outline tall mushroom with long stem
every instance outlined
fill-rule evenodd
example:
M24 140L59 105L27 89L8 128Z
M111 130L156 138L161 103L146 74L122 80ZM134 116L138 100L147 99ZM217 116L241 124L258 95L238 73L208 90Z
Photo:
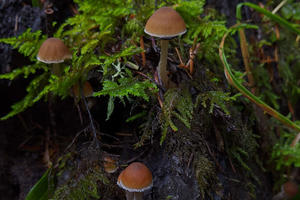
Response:
M173 9L169 7L162 7L153 13L153 14L148 20L145 27L144 31L151 36L157 37L161 39L161 48L160 59L158 69L158 75L160 80L165 88L168 88L169 84L167 66L168 44L170 39L181 35L186 32L186 28L185 23L181 16Z
M49 38L43 42L39 49L38 55L37 56L37 60L44 63L48 64L52 64L52 73L60 77L61 73L61 72L59 64L60 63L64 62L64 60L72 58L72 54L68 48L64 43L63 41L57 38ZM49 104L49 108L50 122L54 130L54 135L56 135L55 130L56 125L55 118L55 113L51 110L52 104L52 96L53 95L49 94L49 99L50 97Z

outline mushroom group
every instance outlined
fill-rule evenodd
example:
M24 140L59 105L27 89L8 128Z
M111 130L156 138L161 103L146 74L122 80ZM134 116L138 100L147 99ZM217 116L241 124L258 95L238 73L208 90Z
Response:
M152 16L148 20L144 30L148 35L160 38L161 40L161 48L160 59L158 69L158 76L162 84L166 88L168 88L169 84L167 65L168 44L170 39L183 34L186 32L186 28L185 23L181 16L173 9L169 7L162 7L154 12Z
M119 187L120 187L126 191L126 200L142 200L143 198L143 192L148 189L152 188L153 183L152 180L152 174L150 170L143 163L137 162L133 162L126 168L120 173L117 183Z

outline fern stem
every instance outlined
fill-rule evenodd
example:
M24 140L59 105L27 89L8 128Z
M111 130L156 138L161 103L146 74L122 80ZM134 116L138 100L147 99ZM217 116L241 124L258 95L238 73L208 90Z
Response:
M161 43L161 48L160 59L158 69L158 75L160 80L162 84L165 88L168 88L168 72L166 68L167 68L167 61L168 49L168 45L169 41L167 40L163 40L162 38Z

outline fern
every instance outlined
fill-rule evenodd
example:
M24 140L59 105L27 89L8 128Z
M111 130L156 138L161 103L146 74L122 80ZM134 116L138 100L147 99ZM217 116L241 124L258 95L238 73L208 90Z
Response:
M143 98L144 100L149 101L149 96L146 92L146 90L156 88L154 84L147 80L142 82L141 82L136 78L129 77L126 77L118 79L118 82L108 81L110 80L105 80L103 84L103 88L101 91L94 93L94 96L108 95L113 97L117 97L121 99L124 97L129 97L129 94L130 95Z
M32 33L29 29L21 35L16 37L0 39L0 41L11 45L24 55L30 58L33 64L16 69L10 73L0 75L0 79L6 79L13 80L22 74L26 79L30 75L36 76L37 71L42 71L42 76L39 75L33 79L27 88L28 94L19 102L12 106L12 111L0 119L6 119L13 116L31 106L36 102L51 93L64 98L69 95L69 91L72 86L79 81L83 81L87 78L89 71L95 68L100 68L104 72L104 76L108 76L107 71L114 73L114 70L108 68L117 61L125 60L129 57L142 51L135 46L122 47L120 51L109 56L105 56L101 53L108 42L115 42L114 34L117 26L122 26L122 19L129 15L132 8L132 4L122 4L125 2L120 0L104 1L82 1L76 0L79 7L80 14L74 16L66 20L54 35L54 37L63 38L65 43L72 48L73 56L71 67L68 62L59 65L65 72L59 77L50 74L49 65L44 64L37 61L36 57L39 47L46 37L39 31ZM139 94L146 99L146 94Z
M103 74L106 75L107 75L109 69L108 69L112 64L121 59L121 58L126 59L126 57L134 55L139 53L143 50L134 46L131 46L126 48L122 51L113 55L108 56L104 55L100 56L99 58L102 60L104 60L102 64L103 70Z
M226 103L236 100L236 97L240 96L242 94L239 94L239 93L233 96L228 96L231 94L229 93L225 93L221 91L209 91L198 95L196 99L196 105L195 103L196 108L201 102L201 104L204 108L208 107L207 104L208 99L209 101L209 113L212 113L214 108L216 105L220 107L226 114L229 114L229 112L227 108Z
M24 79L25 78L28 78L29 75L34 74L38 71L36 70L44 70L44 72L50 71L49 70L49 69L45 64L41 63L36 63L36 64L25 66L21 68L14 69L13 71L9 73L3 74L0 75L0 79L4 79L13 80L19 76L23 74Z
M170 89L165 93L164 97L164 101L162 109L161 118L162 135L161 137L160 144L162 144L166 137L167 132L169 127L174 131L178 131L177 127L174 123L172 119L174 117L181 121L187 128L191 128L191 122L193 115L193 107L194 107L190 93L186 89L182 90L178 88L173 88L175 89Z
M115 98L119 98L120 100L124 102L124 97L128 99L131 96L139 97L145 100L145 101L149 101L149 92L156 92L157 90L157 86L152 83L148 80L146 80L142 82L140 81L136 78L131 75L130 71L127 70L127 77L122 77L120 78L116 81L105 80L103 83L103 88L100 92L95 92L94 95L95 96L109 95L110 96L108 104L107 116L107 120L108 120L113 111L114 107L114 102Z
M299 167L300 165L300 144L298 143L293 146L289 145L293 142L295 135L287 132L281 132L281 136L279 141L274 145L271 158L276 164L276 170L280 170L285 167L292 166Z
M49 88L42 88L42 87L45 83L47 80L47 73L45 73L41 75L36 77L37 78L33 79L29 85L26 90L27 90L28 94L20 101L19 102L12 105L12 112L11 110L8 114L1 118L1 120L5 120L23 111L27 108L32 106L34 103L38 101L47 94L48 94L49 90Z
M24 33L17 37L5 38L0 38L0 42L5 43L11 45L14 49L18 49L19 53L23 54L25 56L29 57L31 61L35 61L36 60L36 56L38 51L38 47L40 46L42 39L43 41L46 37L43 35L42 35L41 31L31 32L31 30L29 27Z

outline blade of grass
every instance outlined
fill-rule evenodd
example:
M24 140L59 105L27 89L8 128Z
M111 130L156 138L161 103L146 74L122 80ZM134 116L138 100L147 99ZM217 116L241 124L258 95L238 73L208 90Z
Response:
M242 6L246 6L250 7L256 11L261 13L263 14L275 22L279 24L283 27L284 27L293 32L299 35L300 35L300 29L296 27L296 25L290 23L286 20L285 19L280 17L281 16L276 15L269 11L265 9L258 6L258 5L246 2L245 3L241 3L237 5L236 14L238 24L242 18L241 10Z
M300 126L299 126L281 114L271 107L254 95L251 92L238 82L237 78L234 75L227 61L224 51L224 46L225 40L230 30L223 36L223 37L221 42L219 46L219 55L224 67L224 69L225 75L229 83L235 87L237 89L246 97L251 101L263 109L264 111L280 121L284 124L296 130L300 131ZM240 24L238 24L231 28L236 28Z
M26 200L47 200L50 192L49 191L49 181L48 177L51 168L49 168L43 175L39 180L32 188L27 195L25 199Z

